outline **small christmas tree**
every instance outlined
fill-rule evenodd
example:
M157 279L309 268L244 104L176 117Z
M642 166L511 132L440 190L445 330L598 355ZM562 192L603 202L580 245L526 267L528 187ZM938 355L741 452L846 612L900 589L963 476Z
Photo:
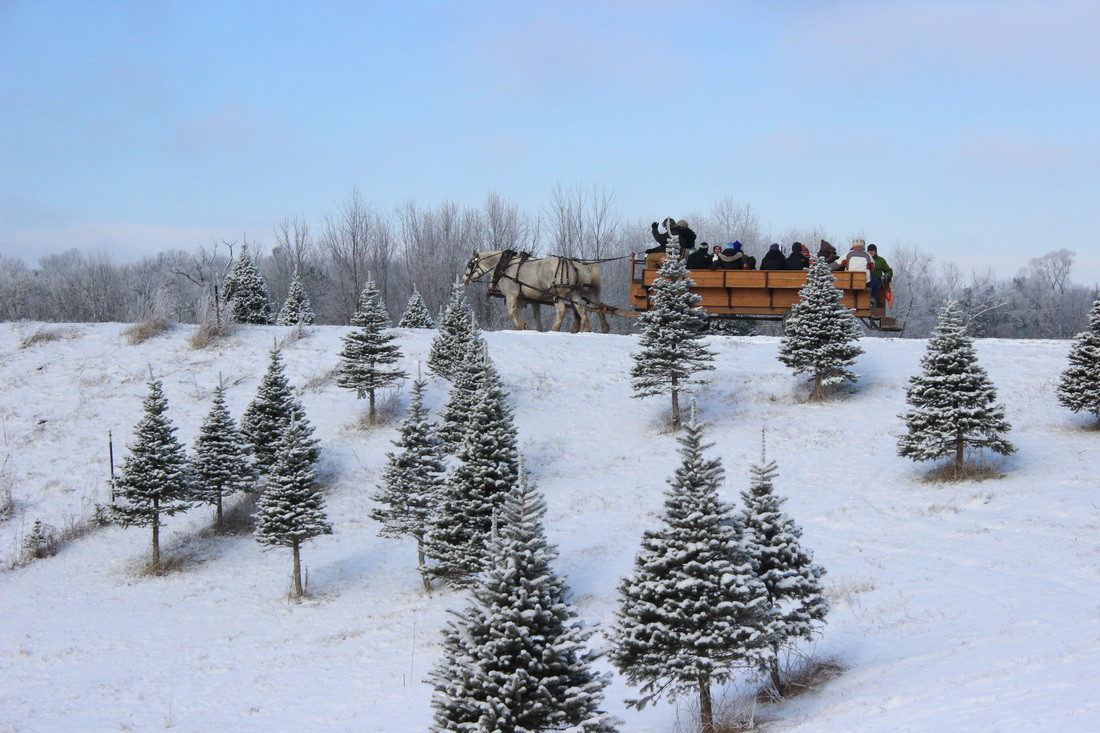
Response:
M1069 354L1069 366L1062 374L1058 390L1058 401L1075 412L1085 411L1093 413L1100 420L1100 296L1098 296L1091 309L1088 317L1089 329L1077 335Z
M703 457L702 430L693 412L681 441L682 463L669 483L660 529L644 533L641 550L635 558L634 571L619 586L620 604L610 636L612 661L632 684L641 684L642 698L627 703L638 708L663 695L698 694L703 733L713 733L711 686L728 680L739 666L754 668L766 665L773 654L770 646L772 617L765 587L755 573L750 546L739 541L731 509L717 497L724 474L720 461Z
M184 448L175 435L176 429L167 417L167 403L160 380L151 379L149 383L150 392L143 402L144 414L135 429L135 437L114 487L115 501L112 510L116 522L123 527L136 526L151 526L152 535L150 568L155 572L161 568L159 538L162 516L169 516L189 508L190 485Z
M443 657L429 678L434 688L435 731L570 731L600 733L614 731L614 722L600 707L609 676L596 675L590 667L595 655L584 649L590 633L584 630L571 603L565 582L555 573L556 549L547 543L542 522L546 503L521 474L518 485L509 492L500 512L497 536L488 544L489 563L471 590L471 605L444 630Z
M258 388L256 397L241 416L241 431L247 440L253 457L253 464L262 472L266 472L274 462L277 443L292 420L297 420L303 429L313 433L302 406L294 396L286 376L278 347L270 352L269 366Z
M225 279L223 287L223 295L225 302L229 304L232 317L239 323L265 325L273 323L272 307L267 288L249 252L247 243L245 243L232 269Z
M818 260L809 270L806 284L799 292L800 300L791 309L784 324L785 335L780 346L778 359L785 365L792 368L795 374L809 374L814 378L810 398L813 402L822 399L846 380L855 380L858 376L848 369L862 352L857 342L862 334L862 330L852 311L841 304L841 291L835 287L835 278L824 260Z
M455 367L465 356L464 344L468 342L473 334L477 334L477 328L472 314L464 296L464 288L456 282L449 302L439 322L438 333L432 342L427 363L429 372L446 379L452 379Z
M743 545L750 548L756 574L764 584L769 602L775 614L771 640L772 654L768 660L767 668L775 693L782 696L785 688L779 673L779 650L799 639L810 639L817 624L823 623L829 607L819 580L825 570L812 562L812 554L798 543L803 531L779 508L785 500L775 494L773 482L778 470L774 461L751 467L752 478L749 489L741 493L744 504L737 526Z
M212 407L202 424L194 445L194 454L191 460L192 496L198 501L216 506L216 526L221 527L223 519L223 499L237 491L250 492L255 487L255 472L248 461L248 449L231 416L225 402L224 389L220 383L215 389Z
M316 466L318 451L315 441L311 437L312 429L294 419L288 426L276 447L276 455L263 493L257 504L255 538L262 545L289 547L292 552L292 572L293 594L296 599L303 595L300 555L301 544L306 540L325 534L332 534L332 529L323 509L323 501L316 485Z
M921 373L910 378L906 401L913 408L902 416L908 432L898 442L898 454L921 462L952 456L951 470L958 476L964 470L967 449L988 449L1005 456L1016 450L1002 435L1011 429L1005 418L1004 406L996 403L996 391L984 369L978 365L973 343L966 335L954 302L949 300L945 305L921 363Z
M461 443L470 425L469 416L477 401L477 394L485 374L488 361L486 344L477 332L468 333L465 341L456 343L456 351L461 354L461 358L456 357L450 371L452 385L447 402L440 413L440 427L438 433L445 451L453 453Z
M296 271L289 288L287 296L276 320L276 325L284 326L301 325L314 325L315 317L310 300L304 289L299 273Z
M354 390L358 398L369 397L368 419L373 424L376 418L375 395L376 389L391 385L407 376L402 370L385 368L402 358L398 346L393 343L395 334L385 332L389 325L388 317L381 305L373 282L368 280L360 297L359 308L351 322L356 328L343 337L344 347L340 354L341 361L337 369L337 385Z
M641 351L632 354L635 363L631 370L633 397L641 398L667 393L671 395L673 426L679 428L681 421L679 398L681 392L690 392L692 386L699 381L699 372L713 369L713 354L703 342L707 325L707 315L698 305L701 298L688 290L694 285L683 262L670 253L662 262L650 291L653 309L638 316Z
M490 535L495 515L509 490L516 485L518 471L518 455L516 432L507 398L498 375L486 358L482 382L477 392L475 405L468 417L468 429L455 455L457 462L447 479L431 512L430 529L426 543L426 555L435 562L428 568L430 573L455 586L466 586L485 565L486 542Z
M383 524L379 535L391 537L409 536L416 540L418 553L418 566L424 576L425 590L429 589L428 577L425 573L425 538L428 528L431 508L442 490L445 468L442 457L440 441L423 405L423 394L427 383L418 378L413 384L412 396L405 419L399 430L399 438L393 443L398 452L387 454L387 463L382 473L381 484L372 498L381 505L371 513L372 518Z
M436 327L426 306L425 305L419 292L414 288L413 292L408 301L405 312L398 325L403 328L434 329Z

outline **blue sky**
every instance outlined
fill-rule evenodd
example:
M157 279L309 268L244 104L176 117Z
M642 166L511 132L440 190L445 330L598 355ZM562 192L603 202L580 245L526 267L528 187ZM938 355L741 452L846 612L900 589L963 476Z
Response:
M913 243L966 269L989 265L1008 275L1032 257L1063 247L1078 252L1075 280L1100 282L1100 249L1095 242L1100 202L1100 3L1051 1L793 2L200 2L0 2L0 251L28 260L72 246L132 253L207 243L217 235L271 242L273 225L294 214L316 223L357 185L364 198L386 209L413 197L427 206L446 200L478 207L492 190L533 213L548 201L553 186L597 185L610 192L627 220L704 212L726 196L751 205L776 235L792 227L820 227L840 238L861 233L882 246Z

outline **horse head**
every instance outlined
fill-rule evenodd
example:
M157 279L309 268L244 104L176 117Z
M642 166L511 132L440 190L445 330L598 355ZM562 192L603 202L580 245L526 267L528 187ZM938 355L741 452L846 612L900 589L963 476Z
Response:
M467 286L469 285L485 274L488 270L482 267L482 254L474 251L471 257L467 262L464 273L463 284Z

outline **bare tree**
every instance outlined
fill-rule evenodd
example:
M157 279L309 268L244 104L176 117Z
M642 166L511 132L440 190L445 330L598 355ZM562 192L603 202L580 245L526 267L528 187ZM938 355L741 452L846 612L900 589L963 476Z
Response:
M370 244L371 230L376 218L373 206L364 202L357 186L352 191L335 213L325 213L321 245L332 267L340 322L349 323L356 310L359 295L367 278L370 265Z
M197 286L202 293L203 302L197 310L201 316L203 308L212 308L216 325L220 328L222 324L222 311L221 284L233 263L235 243L229 243L222 240L213 242L209 248L200 244L198 251L186 265L179 263L172 266L172 272ZM223 247L227 250L227 254L221 255L218 250Z

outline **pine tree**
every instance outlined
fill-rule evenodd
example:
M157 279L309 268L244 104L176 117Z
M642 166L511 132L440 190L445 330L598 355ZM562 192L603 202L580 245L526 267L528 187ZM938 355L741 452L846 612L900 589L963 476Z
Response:
M230 313L238 323L265 325L273 323L272 307L267 288L250 254L247 243L242 245L240 253L232 269L225 279L223 287L223 296L226 303L230 305Z
M337 368L337 385L354 390L358 398L369 397L368 419L373 424L376 418L375 397L377 389L391 385L407 376L402 370L385 368L401 359L399 347L393 343L396 335L385 332L389 325L388 318L381 304L373 282L368 281L361 294L358 309L351 322L356 327L343 337L344 347L340 354L341 361Z
M449 475L431 512L430 529L426 543L426 553L433 562L428 569L431 574L457 586L466 586L485 564L486 542L491 533L495 515L509 490L515 485L518 473L518 455L516 431L505 391L495 370L487 360L483 363L485 370L475 404L468 417L468 429L455 455L457 463Z
M1058 391L1058 401L1075 412L1084 411L1092 412L1100 421L1100 296L1098 296L1091 309L1088 317L1089 330L1080 333L1076 336L1069 354L1069 367L1062 373Z
M151 556L150 568L155 571L160 570L159 530L161 526L161 516L169 516L189 508L190 485L184 448L175 435L176 429L167 417L167 403L160 380L150 379L150 392L143 402L144 414L135 429L135 437L114 487L115 503L112 508L115 521L122 526L149 526L152 531Z
M627 702L638 709L661 695L698 694L703 733L714 731L710 686L729 680L738 666L753 668L767 664L772 654L770 628L773 620L764 585L754 571L751 547L739 541L731 508L717 497L725 474L719 460L703 458L702 429L693 412L681 441L682 464L670 479L660 529L644 533L641 550L635 558L634 571L619 586L620 604L610 636L610 659L632 684L641 684L642 699Z
M436 327L434 322L418 291L414 288L413 292L408 301L405 312L398 325L403 328L432 329Z
M536 489L521 476L501 508L497 536L488 544L490 562L473 587L469 607L444 629L443 657L429 678L433 685L434 731L568 731L600 733L614 731L614 721L600 707L609 676L595 674L589 666L596 656L584 649L591 632L585 631L568 599L570 593L563 579L555 573L556 549L547 543L542 522L546 506Z
M699 372L713 369L713 354L703 342L707 325L707 315L698 305L701 298L689 290L695 284L689 277L684 262L671 255L662 261L657 278L649 290L654 308L638 317L641 351L631 354L635 362L631 370L633 397L641 398L667 393L671 394L673 426L678 428L681 422L679 398L681 392L690 392L692 385L698 382Z
M306 418L303 406L294 396L284 370L279 350L276 346L270 353L269 367L261 381L255 398L242 415L241 432L246 438L253 457L253 465L262 472L266 472L274 462L277 445L290 422L296 419L311 435L313 430Z
M823 623L829 608L819 580L825 570L812 562L812 553L800 545L801 529L780 509L784 500L775 494L773 480L778 473L775 461L751 467L752 478L749 489L740 493L745 504L736 527L743 544L751 549L756 574L764 584L769 602L775 615L771 645L773 654L768 660L767 666L775 692L781 695L785 689L779 674L779 651L799 638L811 639L816 624Z
M325 534L332 534L332 529L323 509L323 501L316 484L316 465L318 453L316 443L311 437L312 428L294 419L287 427L276 447L276 455L263 493L257 503L255 537L262 545L289 547L292 551L292 577L294 598L302 597L303 593L301 574L300 549L304 541Z
M1003 436L1011 427L1005 419L1004 405L996 404L996 391L985 370L979 366L972 341L966 334L954 302L949 300L945 305L921 363L921 373L910 377L906 401L913 408L902 416L908 432L898 442L898 454L919 461L953 457L951 466L956 475L965 467L965 450L986 448L1005 456L1016 450Z
M854 380L859 376L847 369L863 351L857 342L862 334L862 330L852 311L841 304L841 291L835 287L835 278L824 260L818 260L809 270L806 284L799 292L800 300L791 309L784 325L785 335L780 346L778 359L785 365L792 368L795 374L809 374L814 378L810 400L821 400L845 380Z
M296 271L289 288L287 296L276 320L276 325L284 326L301 325L313 325L315 321L315 315L309 298L303 287L300 274Z
M440 413L440 427L438 433L445 451L454 452L461 443L470 425L468 417L478 401L477 392L483 380L488 362L486 343L477 332L473 331L466 335L466 340L455 343L456 356L450 371L452 385L447 402Z
M427 363L429 372L446 379L452 379L455 367L464 357L465 351L461 345L467 343L473 334L478 333L472 312L467 304L462 285L456 282L449 302L439 322L438 333L432 342Z
M221 527L223 519L223 499L236 491L249 492L255 488L255 472L248 461L248 450L226 406L223 387L220 383L215 389L212 407L202 424L194 445L194 454L190 463L192 479L192 497L204 503L216 505L216 526Z
M425 567L425 539L429 523L430 511L442 489L445 469L435 425L428 417L428 413L423 404L423 394L426 387L426 381L418 379L413 384L412 396L404 421L399 430L399 438L393 443L398 452L387 454L387 463L382 473L380 486L372 498L381 505L371 513L372 518L382 523L381 536L393 537L408 536L417 540L418 566L423 574ZM425 589L428 590L428 577L424 574Z

